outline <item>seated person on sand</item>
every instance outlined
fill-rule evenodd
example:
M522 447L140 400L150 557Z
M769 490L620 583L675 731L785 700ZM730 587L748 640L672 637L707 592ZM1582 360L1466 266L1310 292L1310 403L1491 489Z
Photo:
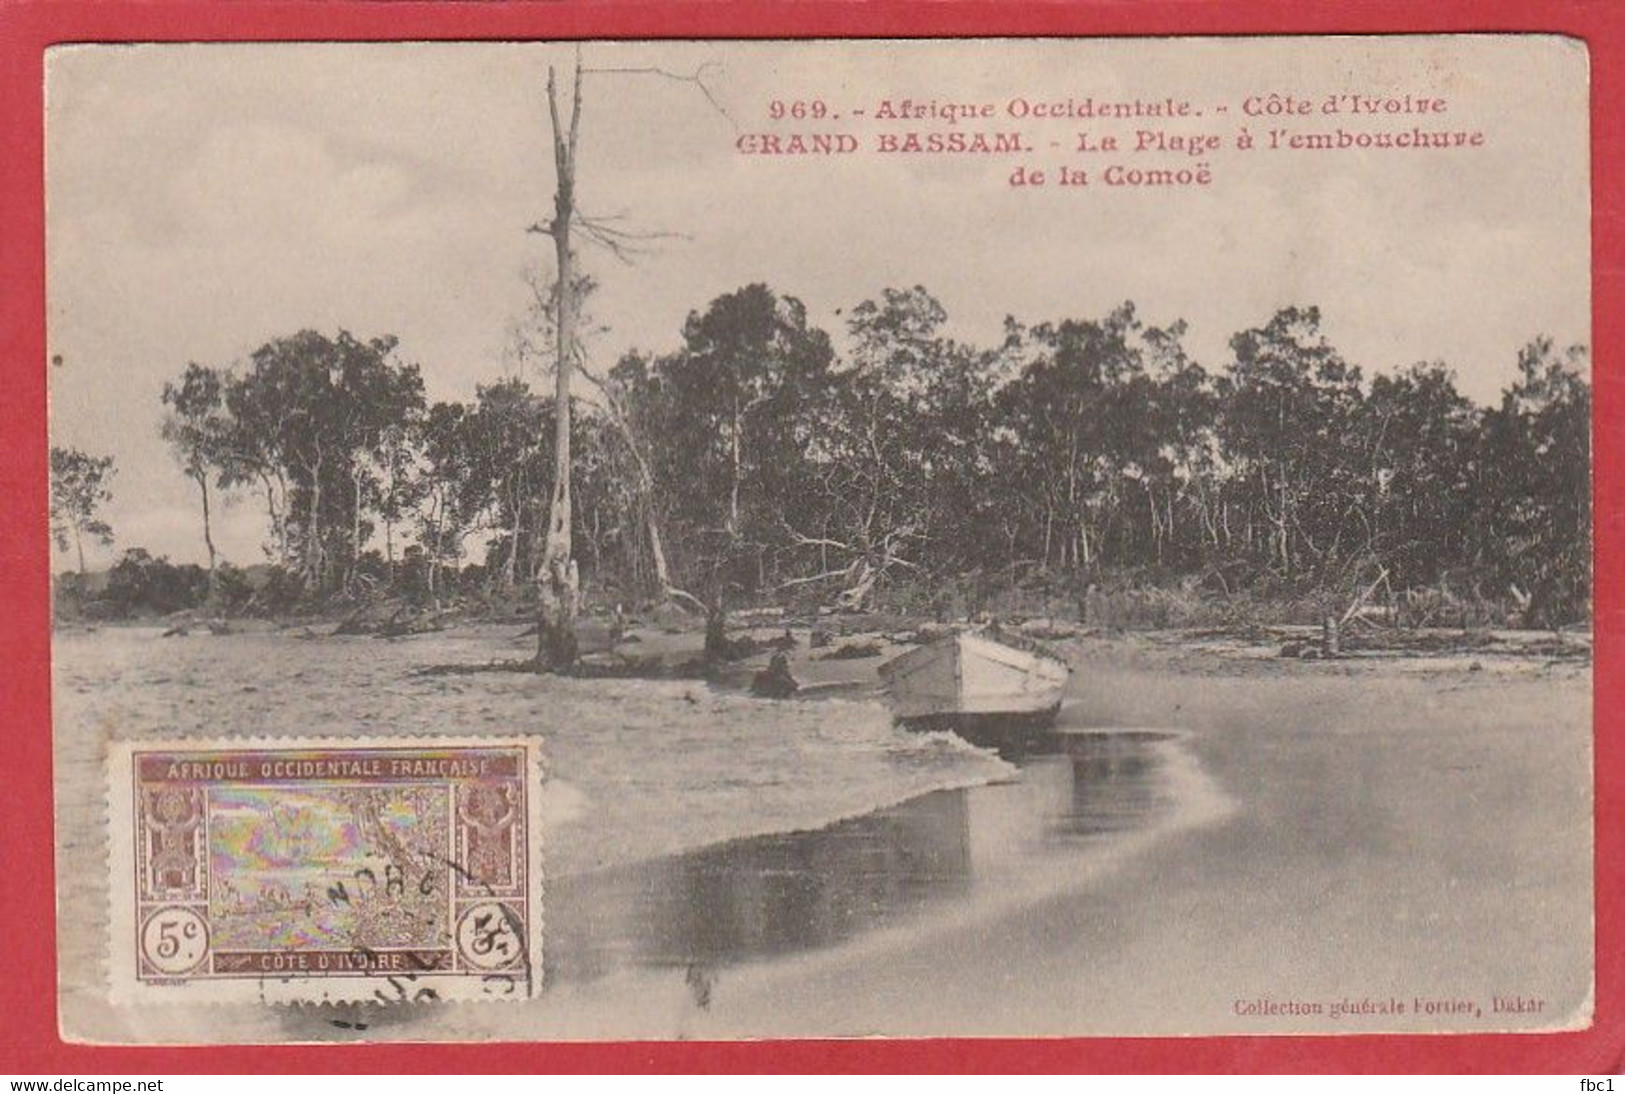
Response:
M751 689L752 694L761 697L779 699L791 697L799 690L799 684L790 673L788 657L782 651L773 655L767 667L757 672L752 680Z

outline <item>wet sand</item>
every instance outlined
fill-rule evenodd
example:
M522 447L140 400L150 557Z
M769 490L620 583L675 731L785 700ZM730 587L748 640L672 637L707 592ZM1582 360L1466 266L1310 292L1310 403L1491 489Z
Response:
M526 1005L224 1013L207 1026L177 1014L148 1026L153 1039L515 1039L911 1035L1051 1035L1555 1028L1584 1020L1591 981L1590 688L1586 663L1501 665L1496 672L1470 671L1465 660L1408 672L1383 663L1243 663L1156 642L1074 642L1077 676L1052 746L1012 755L1020 774L994 785L939 792L809 832L769 834L549 881L545 996ZM1497 1012L1496 998L1534 1008Z

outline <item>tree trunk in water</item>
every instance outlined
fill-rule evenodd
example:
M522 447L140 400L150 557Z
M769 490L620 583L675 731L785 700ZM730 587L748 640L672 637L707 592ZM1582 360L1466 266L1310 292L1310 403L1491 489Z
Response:
M574 211L575 153L581 106L581 66L578 58L574 79L574 93L568 130L561 124L554 71L550 68L547 88L557 180L555 214L550 230L555 244L557 271L555 426L555 476L548 528L538 586L538 642L536 666L539 671L570 669L578 657L575 629L580 577L571 550L571 379L576 351L575 332L576 319L570 234Z

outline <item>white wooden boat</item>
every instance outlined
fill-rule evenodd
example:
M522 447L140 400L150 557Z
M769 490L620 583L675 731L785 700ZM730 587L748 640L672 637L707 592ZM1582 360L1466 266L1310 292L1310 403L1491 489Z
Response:
M903 722L952 725L966 721L978 722L999 719L1041 724L1053 718L1060 706L1071 668L1058 658L1013 647L976 632L960 632L907 652L880 666L878 671L888 690L895 714Z

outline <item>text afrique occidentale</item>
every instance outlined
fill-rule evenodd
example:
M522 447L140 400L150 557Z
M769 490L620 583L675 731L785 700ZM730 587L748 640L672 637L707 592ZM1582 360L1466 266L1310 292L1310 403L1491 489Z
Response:
M822 98L774 99L767 104L766 115L771 121L839 119L843 115L878 121L921 121L948 125L999 119L1019 120L1084 120L1125 121L1203 117L1207 112L1190 100L1177 98L1106 100L1089 97L1072 97L1054 100L1017 96L1000 101L966 101L938 98L882 98L867 110L857 106L845 111ZM1449 111L1449 100L1438 96L1340 94L1310 95L1272 91L1241 98L1240 113L1250 117L1318 114L1360 116L1442 115ZM1214 113L1229 113L1227 104L1210 107Z

